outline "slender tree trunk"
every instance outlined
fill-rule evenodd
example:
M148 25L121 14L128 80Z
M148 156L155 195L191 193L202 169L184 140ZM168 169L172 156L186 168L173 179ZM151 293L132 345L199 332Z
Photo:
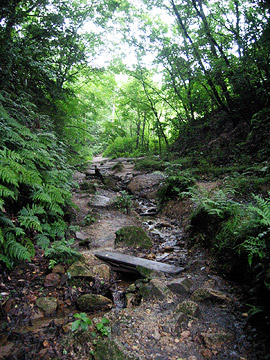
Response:
M214 83L204 65L200 55L195 45L194 44L192 39L189 34L183 21L182 20L178 10L175 4L174 0L170 0L172 5L173 11L177 19L179 25L186 39L187 39L191 46L194 54L203 72L206 77L208 83L217 101L220 106L225 112L229 113L229 110L227 106L224 102L219 95Z

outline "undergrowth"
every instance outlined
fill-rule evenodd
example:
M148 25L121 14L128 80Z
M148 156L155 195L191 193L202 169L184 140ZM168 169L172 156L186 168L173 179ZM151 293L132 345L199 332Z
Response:
M1 128L0 143L0 260L6 267L11 268L20 260L31 260L35 254L35 247L37 246L43 249L50 249L52 241L64 241L68 230L65 218L68 214L68 209L71 205L71 189L74 184L72 178L72 171L65 156L65 145L58 140L52 131L45 131L41 129L30 128L31 115L34 110L32 104L25 105L24 111L25 115L16 110L16 103L9 98L1 95L0 100L0 124Z
M208 191L202 187L194 187L184 194L190 197L194 204L194 210L191 219L191 230L192 245L195 245L198 241L208 248L216 260L217 267L225 274L231 278L245 284L249 287L248 301L254 306L260 308L265 315L266 322L270 325L269 310L268 306L270 299L270 274L269 270L270 256L270 191L264 198L260 195L252 195L252 201L248 202L241 202L235 199L237 194L231 183L227 182L222 189Z

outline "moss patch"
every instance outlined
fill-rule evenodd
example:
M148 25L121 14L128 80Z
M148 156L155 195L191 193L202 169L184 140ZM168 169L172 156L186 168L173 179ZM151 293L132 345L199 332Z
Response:
M118 230L116 233L115 245L118 246L125 246L140 247L148 249L152 247L152 242L148 235L146 233L142 228L135 226L125 226Z

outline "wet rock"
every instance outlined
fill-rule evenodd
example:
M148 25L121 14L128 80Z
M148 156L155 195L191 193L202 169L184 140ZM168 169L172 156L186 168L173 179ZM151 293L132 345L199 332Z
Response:
M127 226L123 227L116 232L115 245L118 246L132 246L137 247L148 248L147 249L152 247L152 241L143 229L139 227L130 225L132 226Z
M94 276L92 271L83 263L79 261L78 261L71 265L67 272L73 277L89 277L93 278Z
M185 295L189 293L190 289L192 286L192 281L187 278L178 278L180 279L176 279L167 284L168 288L175 294L180 295Z
M110 268L109 266L104 264L100 264L93 267L93 274L100 279L105 281L108 282L110 281Z
M112 303L113 302L109 299L101 295L91 294L85 294L78 298L77 303L78 306L80 310L85 311L90 311L103 308L107 308L111 307Z
M193 301L187 300L188 301L184 301L177 305L176 310L175 308L175 313L182 313L189 316L196 317L199 315L199 305Z
M52 270L53 273L64 274L65 274L65 269L62 265L58 264L54 266Z
M57 308L57 299L53 297L42 297L37 299L36 304L44 313L47 316L53 315L55 312Z
M59 274L53 272L53 273L48 274L45 278L44 285L46 287L52 287L57 286L60 282L60 280L61 278Z
M105 208L112 208L116 203L116 197L110 198L105 196L99 195L91 195L88 204L90 207Z
M168 297L173 295L172 294L172 293L168 287L161 281L157 279L152 279L149 283L144 285L140 287L139 292L143 299L148 300L150 300L154 298L157 299L163 300Z
M225 302L230 301L230 298L228 296L221 292L210 288L198 288L192 293L191 298L193 300L198 302L202 302L210 300L220 302Z
M116 340L112 339L107 339L103 340L100 340L97 344L96 349L94 355L94 359L97 360L136 360L140 359L138 357L129 355L126 351Z

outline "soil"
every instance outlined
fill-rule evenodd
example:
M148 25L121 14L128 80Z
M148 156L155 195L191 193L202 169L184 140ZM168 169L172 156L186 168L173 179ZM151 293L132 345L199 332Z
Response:
M255 330L248 325L248 314L243 304L243 294L238 286L225 280L217 274L210 258L201 250L187 248L187 234L185 230L191 209L189 201L169 201L160 212L156 200L146 196L151 188L151 181L147 173L147 191L138 185L132 197L132 209L121 210L113 200L126 189L131 180L144 182L143 172L134 171L132 159L122 159L112 160L96 157L85 173L76 172L74 176L79 185L86 182L93 184L97 192L91 194L86 190L74 190L73 201L77 206L75 224L81 226L77 235L76 245L90 267L104 263L94 257L95 252L109 250L184 267L186 271L176 276L156 274L147 279L139 279L130 274L124 274L110 271L109 280L104 281L97 277L90 280L86 277L68 278L68 265L63 264L65 274L59 274L60 282L48 287L44 286L46 275L53 273L42 251L38 249L32 262L20 263L10 273L2 268L0 278L0 359L99 359L97 350L109 335L125 358L167 360L233 359L244 360L263 359L267 352L259 341ZM87 331L71 332L71 325L75 319L73 315L80 312L77 306L77 298L86 293L101 294L113 300L113 308L86 312L93 322ZM152 239L153 246L150 250L137 247L114 248L115 232L126 225L141 226ZM57 311L49 315L40 310L36 303L39 297L52 297L57 299ZM188 279L189 287L177 292L171 290L170 284L181 279ZM98 331L96 324L105 316L108 320L111 334ZM97 206L89 206L89 199L98 196L99 202ZM121 359L112 353L105 359ZM217 184L203 183L205 187L211 188ZM89 214L91 219L89 223L83 222ZM153 180L153 193L158 185ZM188 307L195 308L194 314ZM97 167L101 176L97 176Z

